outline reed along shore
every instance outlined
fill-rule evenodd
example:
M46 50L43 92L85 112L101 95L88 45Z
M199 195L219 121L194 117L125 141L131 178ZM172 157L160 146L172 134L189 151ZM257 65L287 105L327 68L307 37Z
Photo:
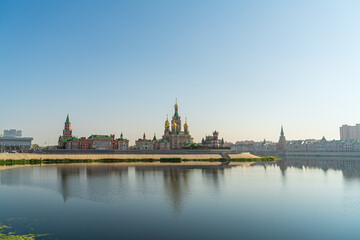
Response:
M225 158L220 154L0 154L0 166L11 165L37 164L68 163L105 163L109 162L129 163L179 163L191 165L195 162L198 163L208 163L211 165L218 164L222 162L227 162L236 163L245 162L249 163L256 162L270 162L278 160L278 158L272 156L260 157L247 153L240 154L228 154L229 158Z

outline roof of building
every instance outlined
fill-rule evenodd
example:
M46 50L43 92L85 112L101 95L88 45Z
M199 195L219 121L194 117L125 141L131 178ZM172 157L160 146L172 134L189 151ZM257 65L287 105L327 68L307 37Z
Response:
M128 143L129 140L121 137L121 138L116 139L119 141L127 141Z
M0 137L0 140L4 141L8 140L13 141L31 141L34 139L31 137Z
M108 135L91 135L91 136L87 138L89 139L105 139L103 138L108 139L113 139Z
M76 141L80 141L80 139L76 137L73 137L71 138L58 140L61 142Z
M123 133L121 133L120 138L117 139L117 141L124 141L128 142L130 140L123 138Z

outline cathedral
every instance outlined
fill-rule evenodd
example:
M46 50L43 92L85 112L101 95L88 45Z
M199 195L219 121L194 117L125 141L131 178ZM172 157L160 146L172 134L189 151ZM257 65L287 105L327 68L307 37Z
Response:
M189 132L188 125L186 120L184 125L184 129L182 132L182 125L181 118L178 111L179 107L176 100L176 103L174 107L175 109L174 117L173 115L171 122L171 126L167 116L167 118L165 122L165 128L164 132L163 139L168 141L169 143L170 141L170 149L181 149L184 144L192 143L193 140Z

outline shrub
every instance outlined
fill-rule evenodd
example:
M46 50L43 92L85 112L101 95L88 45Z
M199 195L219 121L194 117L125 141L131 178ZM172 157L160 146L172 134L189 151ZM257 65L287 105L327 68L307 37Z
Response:
M181 163L182 161L182 159L180 158L160 158L160 162L165 163Z

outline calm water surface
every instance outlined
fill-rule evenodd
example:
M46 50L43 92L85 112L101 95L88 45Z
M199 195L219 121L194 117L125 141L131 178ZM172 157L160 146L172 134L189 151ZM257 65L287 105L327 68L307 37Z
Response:
M0 171L0 221L4 224L11 225L18 234L39 233L49 233L44 239L240 239L360 239L360 161L317 159L311 160L285 160L276 164L247 167L217 168L189 168L179 167L125 166L117 164L89 165L59 165L26 167Z

